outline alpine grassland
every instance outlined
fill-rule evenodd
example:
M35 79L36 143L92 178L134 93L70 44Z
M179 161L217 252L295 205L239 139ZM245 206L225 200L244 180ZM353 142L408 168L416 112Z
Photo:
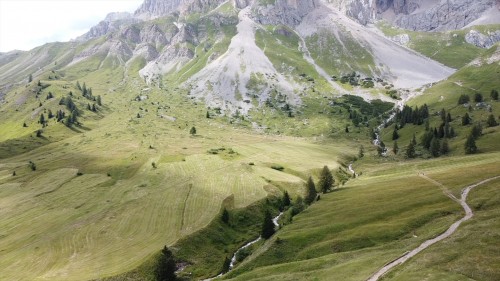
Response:
M364 27L331 9L342 1L324 1L322 8L302 14L278 5L298 4L293 1L260 0L229 2L201 1L167 15L147 19L129 18L130 22L115 26L110 22L106 34L62 43L49 43L29 51L0 52L0 280L108 280L166 280L159 275L177 275L177 280L318 280L367 281L377 270L444 232L468 213L459 202L464 188L491 179L473 188L466 201L475 214L453 233L387 273L379 280L500 280L499 223L500 207L500 107L497 96L500 89L499 42L485 50L464 42L470 27L458 31L425 33L394 28L385 23ZM398 46L386 36L409 34L408 47ZM484 33L498 29L498 24L473 28ZM293 25L279 13L293 13ZM275 17L273 22L257 15L261 12ZM256 7L240 7L243 2L253 2Z

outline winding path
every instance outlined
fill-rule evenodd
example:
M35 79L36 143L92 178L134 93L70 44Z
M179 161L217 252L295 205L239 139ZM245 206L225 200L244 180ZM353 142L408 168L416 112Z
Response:
M402 256L395 260L387 264L369 278L367 281L376 281L382 276L390 270L395 267L402 264L425 249L438 242L448 237L454 233L462 222L466 221L472 218L473 214L472 210L466 202L467 197L470 191L474 188L478 186L493 180L500 178L500 176L494 176L496 177L489 178L475 184L468 186L462 190L461 197L459 201L464 210L466 214L465 216L451 225L445 232L438 236L434 238L425 241L419 246L413 250L406 253Z

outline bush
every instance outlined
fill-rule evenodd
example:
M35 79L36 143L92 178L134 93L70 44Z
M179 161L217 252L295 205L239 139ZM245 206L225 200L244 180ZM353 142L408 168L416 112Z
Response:
M280 165L272 165L271 168L279 171L283 171L284 169L284 167Z
M467 95L466 94L462 94L459 98L458 103L458 105L462 105L468 103L470 101L470 97Z

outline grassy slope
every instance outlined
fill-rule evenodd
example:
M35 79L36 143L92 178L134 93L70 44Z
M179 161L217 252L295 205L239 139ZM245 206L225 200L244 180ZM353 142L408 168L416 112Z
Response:
M262 248L268 250L250 257L249 261L229 275L227 279L236 280L363 280L387 262L393 259L427 239L433 237L444 230L463 213L461 207L445 196L438 187L416 174L421 171L430 177L442 180L449 188L463 188L466 184L499 174L496 165L498 153L477 156L453 158L452 165L448 159L403 162L396 164L368 160L357 168L364 173L338 191L322 196L321 200L295 218L292 224L284 226L277 235ZM473 228L472 224L477 222L481 225L487 225L491 213L484 218L479 216L470 222L471 226L463 230L469 235ZM486 247L495 248L498 244L494 239L483 239ZM482 270L489 271L491 277L499 272L493 267L485 265ZM459 173L461 169L480 171L480 173ZM468 258L456 259L459 264L467 264ZM459 248L457 256L463 256L467 252ZM495 261L483 256L492 266ZM411 179L412 185L401 185ZM489 206L494 205L494 201L488 201ZM422 266L417 263L416 268Z
M314 60L326 71L331 75L339 77L344 74L350 73L354 71L360 72L370 77L375 67L374 57L350 34L346 32L340 26L338 29L338 36L327 30L321 30L316 34L307 38L306 41L308 47Z
M106 81L100 81L93 75L84 77L79 81L94 89L94 95L103 95L104 107L100 117L87 112L79 119L84 124L73 131L51 120L44 133L48 141L41 147L31 150L33 143L28 142L26 153L5 153L0 161L0 196L2 203L0 225L1 233L0 237L2 280L48 278L55 280L79 280L114 275L139 265L163 245L169 244L207 225L217 213L223 200L230 195L234 195L234 207L239 208L261 199L278 186L264 189L272 181L292 183L292 194L302 193L293 183L301 183L303 176L325 164L335 169L338 157L356 150L345 145L316 143L305 140L252 134L245 130L229 126L221 120L205 119L205 108L188 99L175 90L154 90L148 94L149 99L141 102L132 101L141 88L137 81L113 91L104 91ZM21 116L30 116L32 106L38 106L38 101L30 96L20 112L9 102L3 109L12 114L2 122L2 132L11 132L10 125L16 128L13 133L23 130ZM55 81L41 81L52 85L42 91L42 98L50 90L56 95L55 102L43 102L42 108L58 107L57 102L75 84ZM237 154L208 155L207 150L221 147L232 148ZM274 164L284 165L291 173L278 172L269 167ZM35 123L39 114L35 114L28 126L29 131L41 126ZM194 125L198 128L198 136L189 136L189 128ZM32 172L28 167L28 161L36 162L37 170ZM176 121L160 118L160 115L174 116ZM75 100L81 109L85 100ZM105 67L103 73L116 71ZM21 97L19 93L11 95L13 99ZM39 138L27 136L35 143ZM12 137L4 136L4 141L9 141ZM152 168L152 162L156 163L157 169ZM128 247L122 247L125 240ZM77 176L78 171L84 175Z

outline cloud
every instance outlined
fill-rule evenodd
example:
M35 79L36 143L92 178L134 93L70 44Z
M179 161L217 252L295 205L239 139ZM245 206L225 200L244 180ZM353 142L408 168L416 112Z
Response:
M125 11L132 12L141 4L143 0L0 0L0 52L4 52L16 49L21 50L28 50L48 42L61 41L67 41L76 37L86 32L100 21L103 20L108 13L113 12Z

